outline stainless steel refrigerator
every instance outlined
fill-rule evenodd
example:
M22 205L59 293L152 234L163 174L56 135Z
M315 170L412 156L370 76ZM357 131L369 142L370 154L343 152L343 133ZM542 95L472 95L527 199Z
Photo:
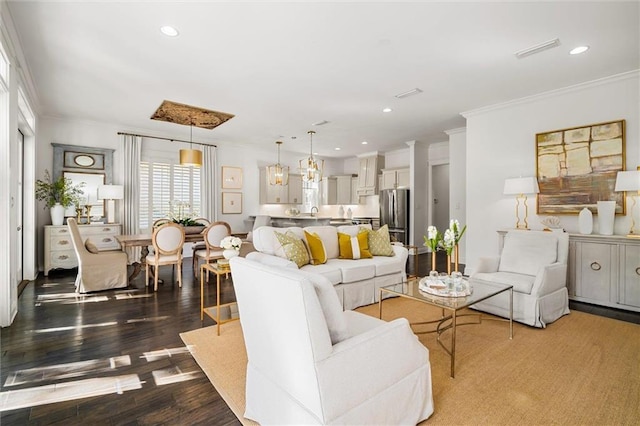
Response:
M409 244L409 218L410 210L409 205L410 201L408 189L388 189L380 191L379 195L380 217L380 226L388 225L390 235L392 241L396 241L404 243L405 245Z

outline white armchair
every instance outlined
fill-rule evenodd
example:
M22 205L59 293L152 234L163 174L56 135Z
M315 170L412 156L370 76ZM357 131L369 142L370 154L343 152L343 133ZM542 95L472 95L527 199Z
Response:
M265 425L270 424L415 424L429 417L433 411L430 364L427 349L418 341L405 318L387 322L352 311L343 312L335 290L327 278L320 275L291 268L277 268L236 256L231 261L231 268L248 358L246 390L246 417Z
M568 234L564 232L556 232L513 230L506 233L502 250L500 256L481 258L475 271L470 278L471 284L478 281L483 282L509 284L513 285L513 319L524 324L544 328L548 324L569 313L568 302L568 292L566 286L568 249L569 243ZM507 292L471 306L476 309L507 318L509 314L509 302Z

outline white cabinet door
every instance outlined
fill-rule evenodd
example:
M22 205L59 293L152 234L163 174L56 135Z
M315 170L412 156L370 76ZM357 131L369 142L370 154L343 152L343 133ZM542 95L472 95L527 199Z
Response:
M380 189L395 189L396 187L396 171L394 170L383 170L382 172L382 176L381 180Z
M396 180L397 188L410 188L410 171L407 167L406 169L400 169L396 171Z
M260 204L284 204L288 203L288 186L276 185L270 185L268 179L267 168L262 168L260 172Z
M351 204L360 204L360 198L357 191L358 187L358 177L356 176L351 178Z
M303 204L303 191L302 174L289 174L288 191L288 204Z
M640 308L640 245L622 245L621 248L621 274L620 303L626 305L632 306Z
M617 264L617 245L586 242L576 242L576 272L575 295L586 301L610 303L616 303L617 277L618 273Z
M324 177L320 183L320 197L321 199L320 204L325 205L333 205L337 204L337 179L334 177Z
M352 197L351 196L352 180L351 176L336 176L337 190L336 203L340 205L351 204Z

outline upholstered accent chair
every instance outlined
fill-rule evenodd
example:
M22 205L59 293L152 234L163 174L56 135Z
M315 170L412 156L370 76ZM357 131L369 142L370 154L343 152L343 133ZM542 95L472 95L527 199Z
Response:
M499 256L481 258L477 268L470 278L470 283L480 282L509 284L513 285L513 320L532 326L543 328L548 324L569 313L568 302L568 292L566 286L569 239L567 232L555 232L524 230L511 230L506 233L502 250ZM472 306L475 309L503 317L509 317L509 293L503 293Z
M221 240L225 237L231 235L231 226L226 222L218 221L211 224L203 231L205 247L204 249L197 250L194 254L195 263L194 268L194 275L198 277L200 262L206 263L210 263L211 261L223 258L223 251L225 250L220 247Z
M88 251L83 241L75 218L67 218L67 225L71 235L74 248L78 261L78 273L75 284L77 292L81 293L120 288L128 287L127 264L127 254L121 251L109 251L93 253Z
M149 282L150 267L153 267L154 291L157 291L159 267L165 265L176 265L179 287L182 287L182 253L185 237L184 227L178 224L172 222L168 222L161 225L154 229L152 236L153 253L150 253L146 258L146 267L145 269L147 286Z
M429 351L419 342L405 318L387 322L353 311L343 311L337 295L330 281L322 275L298 270L295 266L276 267L240 257L230 259L231 269L248 359L246 382L246 417L262 424L378 424L416 424L433 414L433 405Z

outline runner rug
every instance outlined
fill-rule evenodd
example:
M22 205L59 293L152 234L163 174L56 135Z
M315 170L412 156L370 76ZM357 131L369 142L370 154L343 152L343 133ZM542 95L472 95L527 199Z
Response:
M640 417L640 325L634 324L575 311L543 329L537 329L515 323L513 340L508 340L508 322L483 320L481 324L458 327L456 343L456 378L450 378L450 358L437 343L434 334L419 334L420 341L429 349L433 382L434 414L422 424L490 425L507 424L615 425L636 424ZM180 334L186 344L194 346L193 355L212 383L242 423L246 425L257 424L244 418L246 355L240 322L232 322L222 326L221 336L216 336L215 327L207 327ZM441 311L414 301L395 298L384 301L383 318L387 320L403 316L414 322L436 318ZM378 313L378 304L357 309L375 317ZM415 326L414 331L419 332L422 328Z

